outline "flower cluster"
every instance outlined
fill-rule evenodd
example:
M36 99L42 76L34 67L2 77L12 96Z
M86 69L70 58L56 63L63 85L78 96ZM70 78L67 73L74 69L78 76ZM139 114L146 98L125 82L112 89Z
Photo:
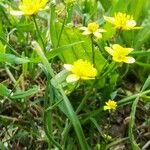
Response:
M89 61L80 59L76 61L72 64L64 64L64 68L68 70L71 73L67 76L66 80L68 83L75 82L79 80L87 80L96 79L94 78L98 75L96 68ZM124 13L119 12L114 14L114 17L112 17L104 16L104 20L110 23L114 26L114 28L120 31L127 30L135 29L139 29L142 27L136 27L136 23L135 19L134 21L132 16L128 15ZM11 14L16 15L24 15L31 16L37 14L41 9L45 7L48 1L49 0L23 0L19 3L19 7L20 11L16 11L14 10L10 11ZM118 44L114 44L109 47L107 46L106 45L105 50L112 56L112 60L119 63L125 62L123 63L134 63L135 59L133 57L127 56L134 50L131 48L125 48ZM98 39L102 38L102 33L107 31L104 29L100 28L98 24L96 22L92 22L87 25L87 27L82 27L79 29L83 30L83 35L90 35L92 39L95 37ZM108 101L104 107L104 110L116 110L117 106L117 102L113 100L108 100ZM64 2L67 6L71 6L77 1L73 0L65 0Z

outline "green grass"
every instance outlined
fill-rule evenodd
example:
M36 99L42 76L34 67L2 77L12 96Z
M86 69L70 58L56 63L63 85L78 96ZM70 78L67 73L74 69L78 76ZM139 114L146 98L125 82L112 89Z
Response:
M55 1L48 1L46 9L31 16L14 16L10 14L10 9L19 10L18 2L11 0L1 0L0 3L0 140L0 149L22 149L26 148L30 150L35 149L59 149L72 150L81 149L85 150L89 149L102 150L121 148L137 150L145 147L149 140L150 110L150 47L150 30L150 18L149 16L150 0L114 0L110 1L102 0L80 0L73 3L71 5L59 0ZM72 64L79 59L87 60L92 63L97 70L98 74L96 78L91 80L83 80L72 83L67 83L66 79L69 73L63 66L65 64ZM133 19L137 21L137 26L142 26L142 29L123 31L119 31L113 27L113 25L105 21L103 16L112 16L117 12L122 12L133 16ZM106 52L105 47L114 44L119 44L124 47L134 48L134 51L129 55L135 58L135 63L130 64L114 62L111 56ZM102 34L102 39L97 39L81 33L80 27L87 27L90 22L96 22L99 26L107 31ZM118 106L115 111L103 111L104 104L110 99L116 101Z

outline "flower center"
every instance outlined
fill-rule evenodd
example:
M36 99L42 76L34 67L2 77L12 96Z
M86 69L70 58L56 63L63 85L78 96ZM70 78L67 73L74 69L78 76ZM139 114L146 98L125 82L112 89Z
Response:
M99 25L95 23L89 23L88 26L88 31L93 33L97 31L99 27Z
M115 14L115 18L117 27L119 28L123 28L127 25L127 21L132 18L131 16L121 13L117 13L119 14Z
M72 73L73 73L80 77L80 78L85 77L95 77L97 73L96 69L93 67L93 65L86 61L81 60L77 60L79 61L74 62L72 69Z

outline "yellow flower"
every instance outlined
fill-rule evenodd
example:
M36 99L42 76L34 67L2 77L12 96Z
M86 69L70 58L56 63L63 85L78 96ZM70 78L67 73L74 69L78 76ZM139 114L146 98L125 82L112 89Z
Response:
M133 20L133 17L129 15L128 15L125 13L117 12L119 13L115 13L114 17L110 17L104 16L104 19L115 26L116 29L123 30L139 29L142 27L134 27L136 26L136 22L137 21Z
M103 29L99 29L99 25L97 23L93 22L94 23L90 23L89 22L88 27L81 27L80 29L85 31L81 34L86 35L93 35L97 38L102 38L102 36L101 32L105 32L107 31Z
M67 76L66 80L69 84L69 82L74 82L80 80L80 79L85 80L94 79L97 74L97 72L96 68L94 68L92 64L89 62L85 60L85 61L81 59L78 60L73 63L73 65L69 64L64 64L64 68L72 72L70 73L72 74L68 75L68 78Z
M112 110L110 109L115 110L116 110L117 104L118 103L112 100L110 100L104 104L107 104L104 106L104 110Z
M114 44L113 46L112 44L112 48L110 47L105 47L105 49L109 54L113 56L113 58L112 56L113 61L118 62L133 63L135 62L135 59L133 57L129 57L128 54L132 52L134 50L131 48L125 48L123 47L118 44Z
M39 12L37 11L39 11L44 7L45 7L47 2L49 1L47 0L22 0L19 5L19 7L20 11L17 11L13 10L9 12L13 15L27 15L31 16L29 15L33 15L35 14Z

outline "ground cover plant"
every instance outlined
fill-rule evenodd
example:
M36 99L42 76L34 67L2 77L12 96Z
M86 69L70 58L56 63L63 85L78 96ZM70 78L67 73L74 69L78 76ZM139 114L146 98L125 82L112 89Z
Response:
M0 0L0 141L0 149L5 150L48 150L58 149L65 150L76 150L80 149L85 150L141 150L150 149L150 42L150 0L144 0L63 0Z

